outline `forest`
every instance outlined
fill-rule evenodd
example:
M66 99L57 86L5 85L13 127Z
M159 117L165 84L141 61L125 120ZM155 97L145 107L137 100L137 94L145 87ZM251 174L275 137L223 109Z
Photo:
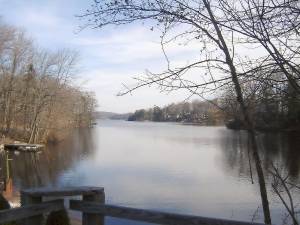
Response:
M160 122L176 122L195 123L203 125L220 125L225 124L228 128L235 129L244 129L242 112L232 88L224 88L221 93L220 97L216 99L203 101L197 100L190 102L173 103L163 107L154 106L153 108L137 110L127 118L130 121L144 121L146 120ZM258 82L253 81L242 86L246 97L245 101L256 129L268 131L281 130L298 131L300 120L300 95L288 84L283 83L278 84L274 81L265 81L266 85ZM276 74L277 79L284 79L282 75Z
M279 73L280 74L273 74L273 76L263 82L259 81L253 81L243 84L242 89L244 91L245 101L250 118L253 122L253 126L258 130L271 131L299 131L300 119L300 97L299 92L294 89L288 82L284 82L284 75ZM233 89L226 88L223 94L222 100L220 105L223 111L226 125L230 128L236 129L245 128L243 114L234 93Z
M194 123L204 125L219 125L223 124L224 120L224 115L223 111L219 109L216 105L218 101L217 99L211 101L216 104L209 103L211 102L195 100L191 102L173 103L161 108L156 106L147 110L143 109L137 110L132 114L128 118L129 121L142 121L146 120L160 122L175 122Z
M38 47L34 41L22 30L0 22L0 131L2 140L9 139L24 141L29 143L46 142L56 142L64 132L69 128L74 127L89 126L91 122L94 109L96 102L93 93L82 91L81 88L72 83L76 74L76 68L78 61L78 53L68 49L63 49L55 51L47 50Z

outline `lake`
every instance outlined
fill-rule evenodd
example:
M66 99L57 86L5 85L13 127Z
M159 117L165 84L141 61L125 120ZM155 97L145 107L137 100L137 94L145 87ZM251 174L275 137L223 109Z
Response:
M192 126L173 123L136 122L105 120L100 120L95 127L87 129L78 129L73 131L69 138L55 146L48 146L41 154L23 153L10 155L10 165L11 189L6 194L12 202L18 202L18 191L22 188L42 186L104 186L108 203L126 206L205 216L250 221L263 222L259 191L253 162L249 165L249 157L247 136L244 131L234 131L221 127ZM293 181L297 182L299 178L300 164L300 137L296 134L269 133L258 135L260 151L264 168L268 169L271 161L279 166L284 173L289 173ZM274 224L280 224L286 213L277 197L269 188L269 196ZM107 224L143 224L136 222L107 218ZM251 181L250 165L252 168L254 185ZM272 178L268 176L267 183L272 182ZM300 193L292 192L295 196ZM75 212L74 216L79 217Z

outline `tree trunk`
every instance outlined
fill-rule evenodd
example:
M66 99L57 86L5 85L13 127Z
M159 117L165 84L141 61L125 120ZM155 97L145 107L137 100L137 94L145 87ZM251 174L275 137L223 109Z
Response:
M242 91L238 78L237 72L232 59L228 48L224 38L216 20L213 14L209 4L207 0L202 0L209 14L211 20L213 24L219 40L220 40L223 52L226 58L226 62L229 67L231 74L232 79L237 97L237 100L240 104L248 131L249 136L252 143L252 150L257 172L260 190L261 198L264 214L264 222L267 224L271 224L271 218L268 199L265 181L263 170L261 165L261 161L258 153L258 149L253 122L250 118L250 116L243 98Z

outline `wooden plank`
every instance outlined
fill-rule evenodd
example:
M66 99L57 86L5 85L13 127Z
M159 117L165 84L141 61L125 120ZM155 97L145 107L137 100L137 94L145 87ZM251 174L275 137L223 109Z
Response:
M45 147L43 146L45 145L35 144L19 143L16 143L12 144L4 144L4 150L7 151L17 151L30 152L34 152L41 151L41 148Z
M264 224L237 221L221 219L210 218L197 216L177 214L148 210L139 209L112 205L95 203L91 202L87 202L76 200L70 200L70 209L75 210L81 211L87 213L99 213L108 216L126 219L160 224L181 225L262 225Z
M26 194L22 193L21 196L21 204L22 206L31 205L38 205L38 204L42 203L42 197L40 196L30 196ZM43 219L43 215L42 214L38 214L40 215L33 216L25 219L24 222L25 225L38 225L42 224Z
M104 215L100 214L88 213L82 213L82 225L104 225ZM97 203L101 203L101 204L105 203L105 194L104 192L102 193L98 193L94 195L83 195L83 201L93 202Z
M41 214L53 211L58 211L63 209L64 207L64 201L62 200L53 200L55 201L51 201L38 204L24 206L22 207L5 210L1 210L0 213L0 224L12 221L28 218L34 216L41 215Z
M100 187L87 187L81 186L83 187L74 187L54 188L36 188L23 190L20 192L30 196L40 196L44 197L53 196L67 196L86 195L93 195L104 192L104 188Z
M24 148L41 148L45 146L40 144L35 144L19 143L14 143L12 144L4 144L4 149L9 148L21 148L19 147Z

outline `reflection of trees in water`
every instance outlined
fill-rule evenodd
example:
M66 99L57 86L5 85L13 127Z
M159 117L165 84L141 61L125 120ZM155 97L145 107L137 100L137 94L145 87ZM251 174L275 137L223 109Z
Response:
M258 137L260 153L262 160L263 166L265 169L269 169L272 162L279 167L283 168L283 170L287 173L295 180L299 179L300 165L299 166L300 158L300 135L295 133L259 133ZM225 168L225 169L230 170L238 171L239 175L245 177L250 177L250 169L248 153L249 148L249 144L247 136L247 132L243 131L227 131L229 132L224 132L221 145L223 149L222 152L222 158L221 162ZM250 150L250 158L251 156L251 148Z
M300 136L299 134L290 132L291 133L278 134L275 136L270 135L272 134L265 135L264 142L265 150L270 156L271 153L274 157L269 160L272 160L280 166L285 167L289 175L295 179L299 177L300 167L299 168L300 156ZM272 153L272 149L274 149L273 151Z
M10 153L10 158L12 158L11 167L11 172L14 186L18 188L23 188L41 186L49 186L56 185L60 174L71 167L83 157L91 154L95 148L91 129L79 129L74 131L70 137L57 145L49 145L40 153L18 153L20 154Z
M238 171L239 176L245 176L245 173L248 177L249 167L248 163L247 142L247 135L245 132L241 131L230 131L226 130L223 134L223 136L220 143L222 148L221 154L221 162L224 167L226 171L230 171L231 174L233 170L234 171Z

